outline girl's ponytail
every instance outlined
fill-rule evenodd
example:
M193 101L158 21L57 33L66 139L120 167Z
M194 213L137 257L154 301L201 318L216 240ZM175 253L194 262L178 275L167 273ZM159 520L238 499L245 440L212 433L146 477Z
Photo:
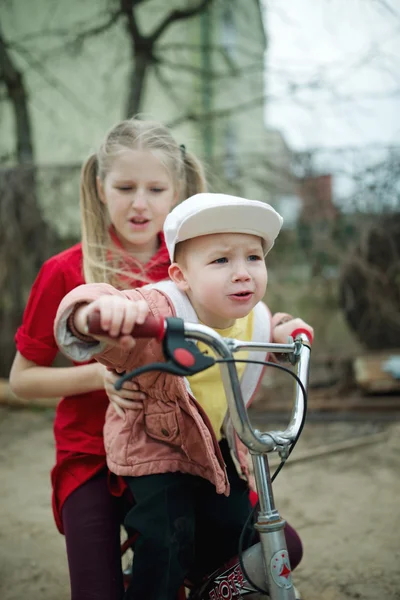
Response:
M181 146L181 150L184 169L184 178L185 184L182 196L182 201L183 200L198 193L207 192L207 183L203 167L200 161L192 153L188 152L184 146Z
M82 235L83 265L83 270L84 278L86 283L107 282L106 251L108 237L107 214L104 205L99 198L97 184L98 168L97 155L93 154L86 161L83 166L81 171L80 192L80 203Z

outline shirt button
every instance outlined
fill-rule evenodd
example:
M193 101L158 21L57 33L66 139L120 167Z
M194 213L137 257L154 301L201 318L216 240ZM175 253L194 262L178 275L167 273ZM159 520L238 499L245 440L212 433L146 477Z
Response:
M162 427L161 431L163 435L167 437L168 435L169 437L169 431L167 429L163 428Z

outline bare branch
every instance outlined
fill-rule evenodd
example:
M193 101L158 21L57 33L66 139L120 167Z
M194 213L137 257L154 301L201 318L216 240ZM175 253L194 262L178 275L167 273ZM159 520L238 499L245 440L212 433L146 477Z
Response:
M192 8L184 9L177 9L170 12L165 18L157 27L149 37L153 44L171 24L178 21L188 19L199 14L213 3L214 0L201 0L198 5Z
M141 3L142 0L121 0L121 11L125 16L127 21L126 25L129 33L135 45L142 44L145 38L140 32L137 23L135 16L133 11L134 7Z
M175 71L186 71L200 77L206 77L210 79L214 79L219 81L233 78L244 74L248 75L252 73L262 73L262 66L259 62L241 66L240 68L235 68L235 70L227 72L226 70L217 71L198 67L192 64L175 62L164 57L162 58L158 58L158 64L164 66L168 67Z
M18 45L14 44L13 49L25 60L28 65L43 77L44 80L52 87L58 90L63 95L64 99L69 100L72 105L73 105L89 117L93 118L93 110L91 106L90 108L83 103L80 97L76 96L59 78L51 73L44 67L42 62L36 59L24 48Z
M175 86L169 81L167 79L162 72L162 70L157 63L154 67L154 73L159 82L164 89L167 92L174 102L174 103L179 110L183 110L181 103L181 95L177 91L177 87Z
M8 51L8 45L5 40L0 29L0 78L7 86L7 82L10 86L17 73L17 72Z
M400 13L395 10L386 0L374 0L376 4L380 5L382 8L393 16L400 18Z
M131 47L131 52L134 63L133 68L131 69L128 95L125 112L128 117L139 112L143 95L145 82L147 78L148 68L152 65L156 64L158 60L155 56L154 51L155 46L158 39L167 28L173 23L180 20L188 19L198 14L214 1L212 0L203 0L193 8L172 10L153 32L151 35L145 36L141 33L137 21L134 9L143 1L141 0L120 0L120 7L121 13L126 17L126 27L130 37Z
M188 113L177 118L169 122L167 126L171 128L178 126L187 121L200 122L205 122L211 119L228 117L244 109L252 108L264 103L265 101L265 95L263 95L243 102L234 106L228 108L212 111L205 113Z
M164 54L166 52L173 50L181 50L185 52L190 51L196 51L201 52L205 49L209 51L221 52L222 48L221 44L203 44L181 43L167 42L163 43L160 41L157 47L159 52ZM248 57L256 59L260 59L260 51L255 51L246 46L241 44L237 44L236 49L237 49L237 53L244 57Z
M110 13L108 19L103 23L94 27L85 30L78 33L75 38L75 43L83 43L86 39L97 36L109 30L119 19L122 15L121 8Z
M34 157L34 152L32 136L31 123L29 114L28 99L23 76L16 67L8 50L7 44L0 29L0 81L3 81L7 90L7 94L12 106L15 117L15 127L16 133L15 138L17 147L16 152L19 163L33 163Z
M88 39L102 34L109 30L118 20L122 14L121 8L106 14L106 18L103 23L86 29L86 21L77 22L73 26L73 32L78 32L73 34L72 34L70 29L61 28L57 28L49 30L43 30L26 34L21 38L15 38L14 42L18 44L26 44L31 41L41 40L45 37L58 38L71 38L71 41L67 42L67 44L82 43ZM66 47L63 44L62 48Z

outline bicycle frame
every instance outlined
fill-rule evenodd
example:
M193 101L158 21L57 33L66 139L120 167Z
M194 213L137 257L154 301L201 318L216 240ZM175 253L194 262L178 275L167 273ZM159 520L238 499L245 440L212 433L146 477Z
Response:
M259 510L256 525L260 538L261 554L258 543L244 553L244 565L252 580L262 589L268 590L271 600L296 600L291 577L291 571L284 533L285 522L280 516L274 501L268 458L268 453L278 452L282 459L286 459L291 445L297 438L303 421L305 406L304 398L300 386L296 385L295 401L289 424L285 431L275 431L261 432L252 428L243 399L236 367L234 362L219 363L231 419L238 436L250 451L252 459L257 492L259 499ZM308 384L310 349L310 342L304 334L298 335L294 341L284 344L246 342L224 338L207 326L184 322L184 334L186 338L206 343L221 359L234 360L234 354L240 350L248 350L288 354L292 363L297 365L297 375L307 391ZM229 598L254 598L262 596L248 585L236 562L212 576L199 592L195 592L192 597L197 600L213 600ZM260 571L266 576L260 578Z
M311 347L309 339L302 330L286 344L247 342L222 337L212 329L204 325L191 323L175 318L168 318L160 322L145 323L135 327L132 333L135 337L153 337L162 342L167 363L156 363L141 367L123 376L116 385L119 390L125 380L149 370L160 370L184 376L212 366L213 360L200 353L194 345L190 347L185 340L200 341L209 346L220 359L227 361L219 363L232 424L242 442L250 450L259 502L259 510L255 527L259 531L260 542L243 552L243 564L249 577L257 587L267 592L271 600L296 600L291 577L291 570L284 532L285 521L281 517L275 505L268 459L268 453L277 452L284 461L289 455L291 445L297 440L305 417L305 400L301 386L297 382L294 404L289 425L284 431L273 431L261 432L253 428L248 417L234 360L234 354L241 350L247 350L287 354L292 364L297 366L297 376L306 392L308 386L309 364ZM247 582L237 560L233 560L210 576L200 588L191 592L191 600L221 600L247 597L253 599L262 597L260 593ZM174 358L177 349L190 354L195 366L191 372L187 365ZM89 326L91 333L101 333L98 317Z

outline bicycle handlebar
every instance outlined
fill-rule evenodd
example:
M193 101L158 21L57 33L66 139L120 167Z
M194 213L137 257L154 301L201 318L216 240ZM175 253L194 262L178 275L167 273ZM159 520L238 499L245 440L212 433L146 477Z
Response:
M251 342L243 342L239 340L224 338L214 330L204 325L187 322L180 319L158 319L148 316L143 324L134 326L131 333L136 338L154 338L163 342L164 346L168 346L168 339L169 322L178 321L182 322L181 331L183 338L203 342L213 349L217 355L225 361L220 362L221 373L233 426L242 442L253 452L258 453L277 451L283 456L288 450L290 445L296 440L302 424L305 411L305 400L299 385L297 383L293 409L289 426L283 431L261 432L253 428L249 420L236 368L234 364L234 352L245 349L249 350L287 354L293 359L293 364L297 364L297 375L306 391L308 386L308 379L311 341L308 336L308 332L302 329L293 332L296 339L286 344ZM88 318L88 332L97 335L110 335L101 328L99 312ZM154 368L161 368L159 362Z
M165 320L162 318L156 318L152 316L148 316L145 320L143 324L135 324L130 334L136 338L154 338L161 342L164 337L165 333ZM109 336L108 331L102 329L100 321L100 312L95 312L88 316L87 326L89 334Z
M157 318L153 316L147 316L143 324L135 324L129 335L131 335L136 338L153 338L159 341L163 341L166 331L166 322L164 318ZM109 336L109 333L101 327L99 312L95 312L88 316L87 329L89 334ZM303 328L294 330L291 334L291 338L295 338L301 334L304 334L312 345L313 340L311 334Z

